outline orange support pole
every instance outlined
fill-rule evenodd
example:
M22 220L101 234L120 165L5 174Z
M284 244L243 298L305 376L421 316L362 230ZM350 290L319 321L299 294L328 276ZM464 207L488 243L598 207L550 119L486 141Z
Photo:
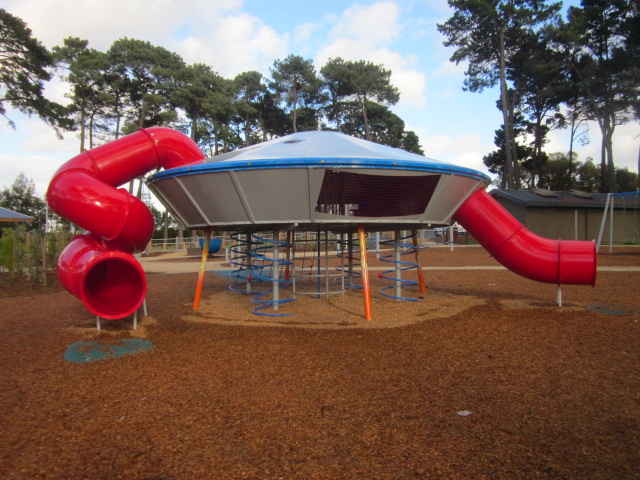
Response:
M415 257L417 265L417 272L419 285L421 293L424 294L426 293L426 288L424 280L424 274L420 257L420 252L418 240L417 235L417 230L412 230L412 238L414 247L417 249L415 253Z
M365 320L370 321L372 318L371 299L368 272L366 244L366 237L364 225L360 224L358 226L359 243L361 260L363 291L365 316Z
M193 307L193 309L199 309L200 300L204 279L204 277L209 250L209 246L212 233L209 229L205 235L205 239L202 251L202 255L200 269L196 289Z

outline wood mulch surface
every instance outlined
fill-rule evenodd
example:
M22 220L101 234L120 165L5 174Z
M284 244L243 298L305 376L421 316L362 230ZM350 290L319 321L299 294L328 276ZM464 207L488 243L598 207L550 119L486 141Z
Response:
M306 296L283 306L279 313L296 313L287 317L253 316L251 297L229 291L229 280L213 273L206 275L201 309L193 311L192 302L197 274L149 275L148 317L140 318L138 331L131 331L131 319L103 323L100 333L81 302L55 285L45 288L4 288L0 297L0 474L2 480L45 479L136 480L253 479L631 479L640 477L640 272L599 272L597 286L563 286L563 307L556 306L556 286L532 282L505 270L427 270L428 293L422 296L413 286L405 290L420 301L406 302L381 297L377 292L383 281L372 271L373 321L364 322L362 295L355 290L326 300ZM79 340L97 340L106 344L133 337L149 338L155 346L150 352L90 363L70 363L63 358L68 347ZM457 248L454 252L435 248L424 253L425 266L496 265L482 248ZM640 249L617 249L614 254L600 254L599 265L640 266Z

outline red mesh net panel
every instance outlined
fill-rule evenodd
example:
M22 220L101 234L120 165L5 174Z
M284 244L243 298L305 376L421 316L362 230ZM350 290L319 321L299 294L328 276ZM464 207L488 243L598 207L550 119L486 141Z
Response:
M440 179L440 175L409 176L392 176L372 175L330 170L326 170L315 211L321 213L361 217L391 217L423 214Z

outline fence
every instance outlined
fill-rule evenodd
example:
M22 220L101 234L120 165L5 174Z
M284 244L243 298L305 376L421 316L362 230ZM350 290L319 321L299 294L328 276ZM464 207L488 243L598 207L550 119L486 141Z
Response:
M195 236L193 237L189 237L179 238L181 237L170 238L152 239L144 253L146 253L180 251L187 250L191 248L200 248L199 237Z
M58 257L73 235L67 232L53 232L49 233L37 232L27 232L23 226L10 229L3 229L0 239L0 273L7 274L12 279L25 278L32 282L47 283L47 273L54 272Z

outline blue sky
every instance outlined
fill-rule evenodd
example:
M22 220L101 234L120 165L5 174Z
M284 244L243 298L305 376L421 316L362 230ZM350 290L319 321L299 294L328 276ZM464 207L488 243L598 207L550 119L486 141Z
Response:
M479 94L462 91L465 66L448 62L453 50L445 48L435 27L453 14L445 0L403 0L369 1L329 0L309 2L281 0L0 0L0 7L25 20L37 38L48 47L61 44L66 36L87 38L91 47L105 51L118 38L126 37L146 40L179 53L187 63L206 63L223 76L230 78L243 71L258 70L267 76L274 60L295 54L311 59L319 70L329 58L339 57L350 60L362 59L382 64L393 72L392 81L401 91L401 100L393 109L419 136L426 156L486 172L481 158L492 150L494 131L501 123L501 114L495 107L498 92L494 89ZM66 134L63 140L57 139L51 129L35 118L29 119L10 111L18 129L12 129L0 120L0 187L9 186L21 171L34 180L39 194L44 194L51 176L61 164L78 153L79 142L75 133ZM617 128L614 138L615 165L637 171L638 123ZM591 156L598 161L600 137L597 125L590 125L589 145L577 148L581 159ZM566 132L553 132L546 151L568 151ZM54 81L47 90L49 98L64 101L65 84Z

